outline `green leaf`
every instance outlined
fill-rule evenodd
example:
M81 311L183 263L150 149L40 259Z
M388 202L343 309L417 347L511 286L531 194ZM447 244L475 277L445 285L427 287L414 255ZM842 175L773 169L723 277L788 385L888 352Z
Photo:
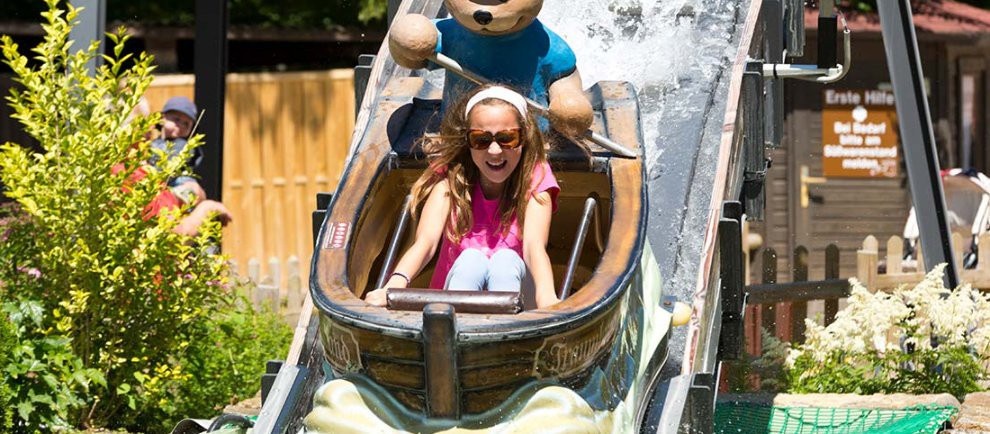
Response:
M16 405L18 416L23 420L30 420L30 416L32 413L35 407L30 401L21 401Z

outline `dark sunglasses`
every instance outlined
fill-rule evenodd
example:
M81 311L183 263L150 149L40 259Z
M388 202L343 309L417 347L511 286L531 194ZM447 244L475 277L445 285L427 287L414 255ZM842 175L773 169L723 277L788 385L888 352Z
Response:
M470 147L477 150L484 150L489 148L490 144L494 141L503 149L515 149L521 145L521 128L514 128L492 133L492 132L476 129L470 129L467 133L467 140Z

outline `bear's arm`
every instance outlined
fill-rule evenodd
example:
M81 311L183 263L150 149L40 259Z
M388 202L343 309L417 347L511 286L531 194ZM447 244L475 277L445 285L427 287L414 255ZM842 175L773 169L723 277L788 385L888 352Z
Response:
M572 76L577 71L575 54L566 41L551 31L547 30L548 35L550 39L548 51L542 62L541 71L544 75L544 82L548 88L558 80L563 78Z

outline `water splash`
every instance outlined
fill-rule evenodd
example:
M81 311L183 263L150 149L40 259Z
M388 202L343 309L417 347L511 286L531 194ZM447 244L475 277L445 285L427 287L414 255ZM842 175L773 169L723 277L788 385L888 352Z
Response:
M748 1L718 0L584 0L580 2L546 2L539 18L569 43L576 54L585 87L602 80L621 80L631 82L637 89L644 137L650 205L647 233L652 243L665 282L663 292L685 302L693 300L704 242L704 230L717 162L717 140L725 110L725 77L736 49L738 8L747 8ZM675 329L670 341L671 363L678 363L684 344L680 329Z
M700 12L727 9L720 7L712 8L699 0L661 1L617 0L587 0L579 2L547 2L539 18L568 42L578 57L578 66L585 87L602 80L621 80L631 82L638 90L644 137L647 147L646 154L651 175L662 151L659 141L663 127L658 120L680 111L692 112L702 109L690 102L667 99L670 94L688 82L699 81L710 81L721 71L725 54L726 40L731 36L713 22L707 30L704 23L696 22Z

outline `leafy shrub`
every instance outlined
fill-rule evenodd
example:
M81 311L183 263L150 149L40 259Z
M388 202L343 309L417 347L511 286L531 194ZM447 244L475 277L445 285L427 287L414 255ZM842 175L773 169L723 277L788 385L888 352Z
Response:
M807 319L806 342L789 351L785 363L787 383L790 393L949 393L961 398L968 393L981 390L990 378L985 367L990 360L990 297L965 284L952 292L943 286L943 265L935 268L915 288L900 288L890 293L882 292L871 293L854 279L848 306L837 314L835 322L825 327Z
M13 361L12 355L15 345L17 345L15 326L5 315L0 315L0 432L6 432L12 430L12 425L13 409L15 404L14 395L10 385L11 380L5 369L6 366ZM3 289L0 289L0 300L3 299Z
M154 432L170 430L179 419L188 417L209 418L221 413L225 406L252 397L258 392L266 361L284 357L291 341L292 329L284 324L278 315L269 311L256 312L245 302L234 303L202 324L194 344L190 345L183 356L183 372L188 375L166 398L166 402L160 409L160 414L149 413L144 416L162 423L160 427L150 427Z
M154 155L144 135L160 116L129 118L151 81L151 57L121 55L127 38L121 30L108 36L114 44L102 67L90 76L85 64L97 55L98 42L70 55L68 34L78 12L69 4L61 11L57 0L47 0L48 11L43 13L45 37L33 50L32 65L8 36L2 37L2 53L21 87L7 98L25 132L38 140L44 150L37 152L9 143L0 146L0 179L23 214L14 216L13 229L0 244L0 282L4 282L11 299L39 301L39 311L51 313L39 318L40 335L21 336L21 347L27 342L43 342L33 347L34 357L52 362L65 347L64 361L77 373L70 351L85 370L93 369L106 380L107 387L91 388L87 395L69 403L86 407L76 412L49 412L25 422L64 419L68 426L140 426L139 414L162 407L168 395L187 380L180 357L227 294L228 269L224 257L210 253L211 240L219 239L219 225L213 222L204 225L195 239L171 232L182 210L167 211L149 219L144 210L168 179L180 174L188 153L161 162L157 171L141 164ZM149 173L141 180L130 177L142 165ZM195 137L186 152L200 142ZM111 170L119 162L125 169Z
M0 320L9 325L10 336L0 336L0 340L5 340L10 346L0 362L0 368L12 387L7 409L9 417L16 410L17 424L12 427L8 416L7 426L18 432L28 432L43 428L49 430L70 428L71 415L83 407L91 385L104 386L104 378L98 370L84 367L82 361L72 351L69 338L58 334L47 335L41 331L44 315L41 303L30 301L14 301L3 304Z

